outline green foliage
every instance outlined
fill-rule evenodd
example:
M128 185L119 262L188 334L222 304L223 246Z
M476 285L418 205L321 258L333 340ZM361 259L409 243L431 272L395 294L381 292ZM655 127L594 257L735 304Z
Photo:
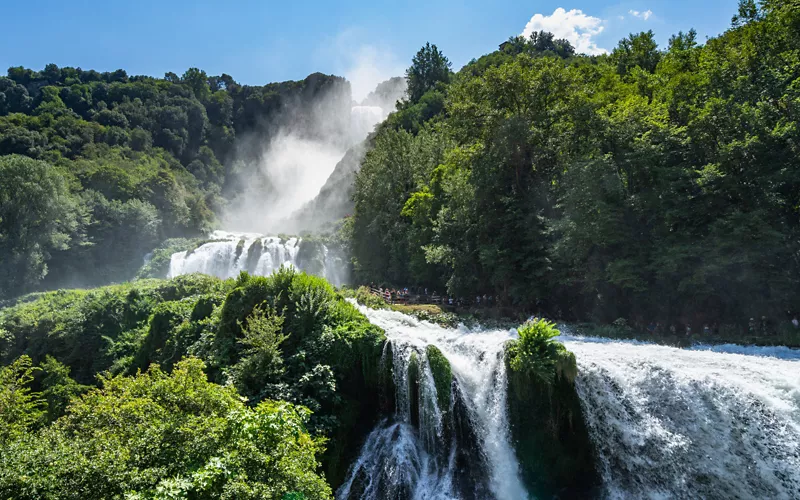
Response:
M565 349L564 345L553 339L561 334L554 323L541 319L535 319L527 322L518 328L519 339L508 346L506 353L508 357L508 364L513 371L523 374L526 378L535 380L544 385L551 385L563 377L571 384L577 375L577 367L574 355Z
M372 309L384 309L388 307L385 299L378 295L372 293L371 288L364 286L362 286L354 291L350 289L344 289L340 292L346 297L354 298L361 305L363 305Z
M248 317L245 325L240 324L243 336L240 342L244 347L240 361L232 367L231 371L234 379L234 383L242 394L259 394L265 381L271 381L284 372L281 354L280 345L289 336L282 333L284 318L276 313L274 309L266 309L262 306L256 306Z
M47 274L47 261L51 253L67 248L77 229L78 221L78 208L74 199L69 196L65 178L59 170L44 162L16 155L0 156L0 299L7 298L16 292L27 291Z
M47 355L39 367L43 375L40 385L42 395L47 404L47 421L52 422L64 414L69 403L76 398L90 389L90 387L78 383L70 377L70 368L59 362L54 357Z
M318 472L317 454L322 450L322 442L311 437L303 427L309 411L284 402L264 402L254 408L247 408L232 389L208 382L203 372L203 363L196 359L188 359L179 363L169 376L156 367L134 377L102 377L102 388L93 390L71 405L68 413L49 428L4 445L0 463L0 495L21 498L149 498L169 496L184 498L278 498L290 493L303 495L307 498L331 498L330 489Z
M224 205L223 195L233 199L251 172L239 178L230 164L252 164L261 152L260 146L233 148L236 136L257 135L267 138L287 119L297 123L313 119L323 98L332 94L343 110L350 110L349 89L342 78L315 74L302 81L240 87L229 75L212 76L192 67L181 76L166 74L164 79L128 75L123 69L106 74L50 64L39 72L19 67L8 69L8 76L0 79L0 300L37 290L79 285L93 286L132 279L146 254L167 238L194 238L209 232L217 222L214 213ZM150 269L144 275L163 277L159 270ZM349 113L331 113L349 118Z
M21 356L10 364L0 368L0 447L4 446L10 441L16 439L41 419L43 414L41 408L42 402L38 394L31 393L29 385L33 380L36 369L33 365L29 356Z
M335 486L341 482L359 442L370 429L385 397L387 380L381 361L386 337L324 280L285 268L269 277L256 277L243 273L238 279L225 281L202 275L181 276L170 280L149 279L91 290L72 290L33 294L0 311L0 363L7 364L25 353L41 365L43 374L33 385L42 390L50 421L59 417L78 396L102 373L133 374L152 365L167 371L178 369L182 359L193 355L206 362L206 371L213 381L235 388L251 408L270 400L282 400L311 409L305 423L312 435L330 437L330 445L323 458L326 475ZM157 487L177 487L172 482Z
M38 294L12 307L0 310L0 329L7 332L0 340L0 362L7 363L23 354L28 354L37 363L45 360L46 355L52 356L69 367L78 382L88 384L93 382L97 373L110 369L116 372L128 369L138 354L143 363L157 359L178 361L186 352L174 353L161 342L172 338L171 327L179 323L171 311L182 311L179 318L188 318L193 302L180 302L184 299L197 298L205 294L225 294L229 285L216 278L200 275L180 276L170 281L145 280L91 290L63 290Z
M800 299L800 216L800 177L797 173L797 85L800 69L797 9L784 2L744 2L732 29L700 46L695 31L673 35L666 49L658 49L652 32L629 35L609 56L577 56L549 34L538 33L530 39L512 38L497 51L467 65L449 81L408 102L379 129L356 177L352 245L356 281L426 286L467 300L491 294L498 305L545 312L551 316L606 322L622 317L639 326L655 319L664 324L692 325L696 329L711 323L746 325L748 318L766 316L778 324ZM420 116L426 96L441 96L443 108L426 117Z
M412 65L406 72L406 77L408 85L407 90L408 99L412 102L417 102L425 93L434 88L440 83L447 83L450 78L450 73L451 63L436 46L426 43L417 53L413 58Z

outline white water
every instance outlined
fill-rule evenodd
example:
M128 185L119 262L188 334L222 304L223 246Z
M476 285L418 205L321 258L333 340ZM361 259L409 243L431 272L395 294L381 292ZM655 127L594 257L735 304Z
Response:
M576 385L597 458L603 498L701 498L742 499L759 498L800 499L800 362L797 351L783 347L704 346L682 349L645 343L563 335L558 339L577 355L579 370ZM503 343L517 335L512 331L481 331L441 328L392 311L361 310L372 322L384 328L393 348L398 411L394 419L380 423L368 438L337 498L403 498L426 499L477 498L527 498L509 436L502 351ZM446 439L441 416L455 412L453 406L443 411L436 407L435 387L423 353L429 343L438 346L451 363L458 391L474 431L473 438L480 454L467 457L483 464L485 477L476 469L465 472L476 477L465 493L463 473L456 457L466 443ZM419 427L412 425L407 370L411 352L417 352L421 362Z
M472 331L465 329L447 329L392 311L367 309L362 307L361 311L375 324L383 328L392 345L395 383L397 388L397 414L392 422L383 422L370 434L347 480L336 495L340 499L356 498L381 499L390 494L395 498L431 499L476 498L524 499L528 497L519 475L519 465L510 442L510 434L506 403L506 378L503 357L503 344L517 335L514 331ZM435 385L424 353L427 345L437 346L450 363L455 381L452 407L443 410L437 407ZM445 414L454 415L456 398L463 409L477 443L458 443L457 438L445 430ZM412 412L408 380L409 359L415 351L420 358L419 429L412 426L410 416ZM465 454L465 444L477 444L478 455L470 458L472 462L483 464L480 471L486 480L456 468L457 453Z
M168 277L194 273L202 273L226 279L234 277L244 270L256 275L266 276L271 274L282 266L291 267L321 275L336 285L340 285L347 280L344 264L323 245L321 255L317 255L305 267L298 262L301 240L297 238L284 239L251 233L234 233L222 231L214 231L209 238L213 240L221 240L207 243L190 252L186 251L174 253L171 257ZM261 249L254 245L258 242L261 244Z
M795 351L784 348L721 346L716 353L710 345L689 350L646 344L564 336L562 340L577 357L579 369L576 385L598 457L598 464L608 498L800 498L800 362Z

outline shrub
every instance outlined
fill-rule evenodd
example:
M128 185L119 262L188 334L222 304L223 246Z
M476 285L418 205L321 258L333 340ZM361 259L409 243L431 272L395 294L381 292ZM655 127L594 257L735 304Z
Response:
M247 408L232 388L209 383L203 372L204 364L196 359L187 359L178 363L170 376L156 367L134 377L102 378L102 388L93 390L71 405L69 413L48 429L17 439L0 450L0 497L24 499L53 498L97 499L106 498L161 498L234 499L279 498L290 493L301 494L310 499L331 498L330 488L318 473L317 454L322 451L322 441L311 438L304 426L309 410L284 402L265 401L255 408Z
M535 319L525 323L518 329L519 339L508 347L509 365L511 369L546 384L551 384L558 378L564 377L571 382L577 374L577 367L574 356L560 343L553 339L561 334L554 324L543 319Z

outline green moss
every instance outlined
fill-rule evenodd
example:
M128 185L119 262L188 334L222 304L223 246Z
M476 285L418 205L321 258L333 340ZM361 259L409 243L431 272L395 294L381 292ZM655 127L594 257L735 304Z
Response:
M437 394L437 401L440 411L445 412L450 408L452 393L452 370L449 362L437 347L429 344L426 348L426 356L429 364L436 388Z

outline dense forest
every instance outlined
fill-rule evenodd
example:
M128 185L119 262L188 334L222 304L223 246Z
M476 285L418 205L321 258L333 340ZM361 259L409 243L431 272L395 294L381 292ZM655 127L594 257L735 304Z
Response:
M800 138L800 10L793 1L742 2L729 31L702 44L693 30L672 35L666 48L658 48L652 31L629 35L607 56L578 56L569 43L544 32L510 39L497 50L452 73L448 60L434 45L422 48L408 73L408 100L379 128L356 179L352 242L355 270L360 281L403 286L420 285L468 300L484 294L494 296L499 304L541 311L553 317L611 322L620 317L638 323L747 325L749 318L766 316L773 325L790 320L800 304L800 176L798 142Z
M225 204L241 190L242 177L238 175L261 150L259 142L247 140L254 137L264 140L280 127L293 127L309 135L319 129L308 125L320 112L320 101L344 111L325 115L347 117L351 106L349 84L342 78L313 73L303 81L278 83L260 87L239 85L229 75L211 76L193 67L180 76L170 73L162 79L127 75L122 69L109 74L51 65L39 72L19 67L9 68L7 77L0 78L0 300L43 287L98 285L133 278L145 255L166 238L207 235ZM331 127L347 131L341 124L327 123Z

